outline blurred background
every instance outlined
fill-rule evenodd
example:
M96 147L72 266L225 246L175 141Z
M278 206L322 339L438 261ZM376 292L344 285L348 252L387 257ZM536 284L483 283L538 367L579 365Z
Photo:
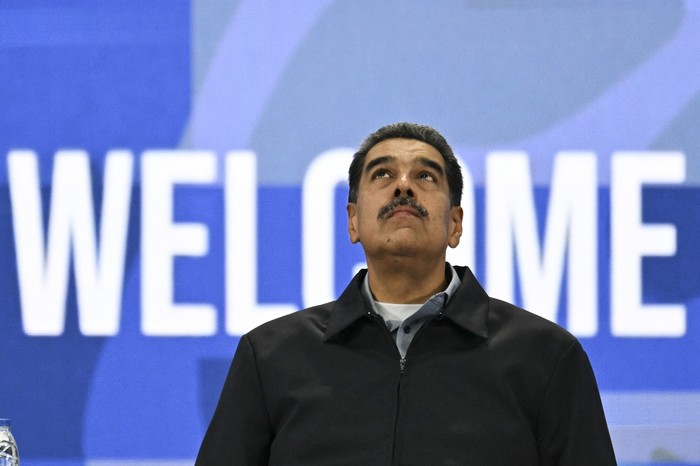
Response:
M348 243L345 214L347 163L364 136L388 123L406 120L432 125L446 136L465 166L465 238L449 260L472 268L490 293L555 321L579 337L595 369L620 465L700 464L700 182L700 1L422 1L96 0L2 0L0 8L0 262L0 417L11 418L23 465L193 464L240 335L265 320L337 297L363 260L361 249Z

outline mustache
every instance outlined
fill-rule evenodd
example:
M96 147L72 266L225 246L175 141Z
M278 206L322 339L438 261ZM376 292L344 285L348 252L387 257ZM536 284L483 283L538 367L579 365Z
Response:
M384 218L397 207L407 205L411 207L422 217L428 217L428 210L412 198L406 197L398 197L391 202L382 207L379 212L377 218L380 220Z

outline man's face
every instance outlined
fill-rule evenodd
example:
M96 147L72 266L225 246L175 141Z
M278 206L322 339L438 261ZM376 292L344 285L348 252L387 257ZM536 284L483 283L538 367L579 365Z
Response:
M396 138L385 140L373 146L367 154L359 183L356 203L348 203L348 228L351 241L361 243L368 261L388 255L443 259L447 246L457 247L462 230L462 208L450 206L450 196L444 160L440 153L430 145L416 140Z

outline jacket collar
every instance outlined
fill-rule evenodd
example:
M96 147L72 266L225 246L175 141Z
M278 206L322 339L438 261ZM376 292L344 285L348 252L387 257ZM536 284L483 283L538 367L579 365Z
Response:
M461 280L461 285L450 299L442 315L468 331L483 338L488 338L488 328L487 324L489 304L488 296L478 282L469 267L454 267ZM364 316L373 314L371 306L361 289L367 270L364 269L357 273L333 306L324 335L324 341L328 341L348 328L358 320Z
M342 332L349 327L355 322L364 316L373 314L370 304L362 292L362 285L368 269L361 269L354 277L338 299L333 304L329 320L324 335L324 341L328 341Z
M485 339L489 337L488 327L489 305L489 298L471 271L468 267L460 267L454 266L461 280L461 284L454 295L449 301L444 312L444 316L448 318L466 330Z

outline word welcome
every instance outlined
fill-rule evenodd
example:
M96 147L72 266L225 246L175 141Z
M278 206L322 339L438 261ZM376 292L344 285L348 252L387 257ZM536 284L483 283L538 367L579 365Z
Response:
M114 336L120 331L125 260L136 157L128 150L114 150L106 153L101 181L93 179L89 154L81 150L61 150L54 153L48 214L44 223L39 158L32 150L12 150L7 158L22 324L26 335L57 336L64 333L71 258L74 271L80 332L89 336ZM257 212L257 159L252 151L232 151L221 157L210 151L146 150L140 155L140 282L141 332L151 336L207 336L217 334L217 308L213 304L176 302L174 298L175 258L205 256L209 253L209 229L205 223L174 221L174 197L180 187L222 187L224 198L225 332L237 336L264 322L297 310L294 303L258 303ZM598 162L595 152L558 152L553 163L543 234L539 234L529 155L522 151L499 151L485 155L484 201L486 286L492 295L514 302L517 282L523 307L556 322L566 270L566 327L577 336L591 337L599 333L598 286ZM610 158L610 332L617 337L682 337L686 332L686 309L681 303L647 304L642 302L642 258L652 256L676 255L676 228L671 224L648 224L641 221L643 185L680 184L685 180L685 155L680 152L615 152ZM301 276L303 305L308 306L334 299L335 229L337 210L334 203L335 190L345 182L353 150L341 148L322 153L310 163L302 184L302 265ZM462 163L465 179L463 200L464 232L459 248L448 251L448 261L474 266L476 241L475 187L467 165ZM99 229L97 232L95 200L101 198ZM101 187L102 193L93 193L93 186Z

